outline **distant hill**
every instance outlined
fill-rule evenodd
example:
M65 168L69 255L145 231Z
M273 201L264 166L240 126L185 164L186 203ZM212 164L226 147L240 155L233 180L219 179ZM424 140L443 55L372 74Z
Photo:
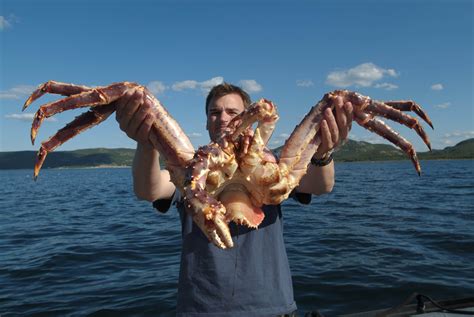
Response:
M123 148L116 149L96 148L94 149L89 149L70 151L60 151L50 153L44 163L43 168L76 167L88 167L107 166L111 167L126 166L131 166L133 161L135 150ZM382 144L373 144L362 141L350 140L333 155L337 161L349 162L356 161L371 161L398 160L407 159L407 155L392 145ZM418 157L425 160L436 159L474 159L474 138L470 138L455 145L441 150L434 150L431 152L418 152ZM36 151L18 151L16 152L0 152L0 169L32 169L36 158ZM274 150L278 153L281 147Z
M394 146L386 144L374 144L363 141L348 140L348 142L338 149L334 154L334 159L340 162L367 161L403 160L408 158L406 154ZM436 150L424 152L417 152L418 158L427 160L434 159L474 159L474 137L463 141L451 147L447 147L441 150ZM274 150L279 153L281 147Z
M471 138L458 143L454 146L448 147L442 150L434 150L430 152L424 152L419 154L420 159L474 159L474 138Z
M87 149L71 151L60 151L49 153L43 165L43 168L76 167L116 166L131 166L135 151L134 149L119 148L117 149L96 148L92 149ZM33 169L36 159L36 151L19 151L17 152L0 152L0 169Z

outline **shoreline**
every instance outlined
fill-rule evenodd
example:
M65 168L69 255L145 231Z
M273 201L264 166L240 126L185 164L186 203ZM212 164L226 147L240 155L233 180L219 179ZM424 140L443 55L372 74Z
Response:
M129 169L133 167L130 165L109 165L103 164L105 165L85 166L71 166L49 167L43 167L42 170L47 170L52 169L56 170L67 169ZM408 159L390 160L371 160L349 161L337 161L337 157L335 159L336 164L345 163L383 163L402 162L406 161L407 162L412 162ZM427 161L474 161L474 158L444 158L440 159L419 159L420 162ZM29 168L1 168L0 166L0 170L33 170L33 167Z

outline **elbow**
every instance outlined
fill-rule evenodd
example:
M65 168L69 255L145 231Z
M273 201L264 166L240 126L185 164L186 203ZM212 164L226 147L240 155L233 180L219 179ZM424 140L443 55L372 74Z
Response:
M327 184L326 185L324 189L324 194L327 194L332 192L335 184L335 182L333 181Z
M150 202L154 202L156 199L153 197L152 196L150 192L143 191L136 188L134 189L134 193L137 198L137 199L146 201Z
M333 180L329 182L326 182L319 187L318 187L317 191L313 192L314 195L318 195L328 194L332 192L335 184L334 180Z

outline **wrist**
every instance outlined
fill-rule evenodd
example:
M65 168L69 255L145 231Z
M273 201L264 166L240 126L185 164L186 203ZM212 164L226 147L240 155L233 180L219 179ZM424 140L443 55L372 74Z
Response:
M318 167L322 167L330 164L333 160L333 150L331 150L325 153L320 157L316 155L312 157L311 161L311 165Z
M156 151L152 144L149 142L144 143L140 142L137 142L137 149L148 153Z

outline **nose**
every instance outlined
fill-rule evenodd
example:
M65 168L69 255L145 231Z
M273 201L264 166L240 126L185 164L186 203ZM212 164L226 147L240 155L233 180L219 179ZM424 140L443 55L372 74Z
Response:
M222 123L226 123L226 124L230 121L231 117L224 111L223 112L222 111L218 117L218 122Z

